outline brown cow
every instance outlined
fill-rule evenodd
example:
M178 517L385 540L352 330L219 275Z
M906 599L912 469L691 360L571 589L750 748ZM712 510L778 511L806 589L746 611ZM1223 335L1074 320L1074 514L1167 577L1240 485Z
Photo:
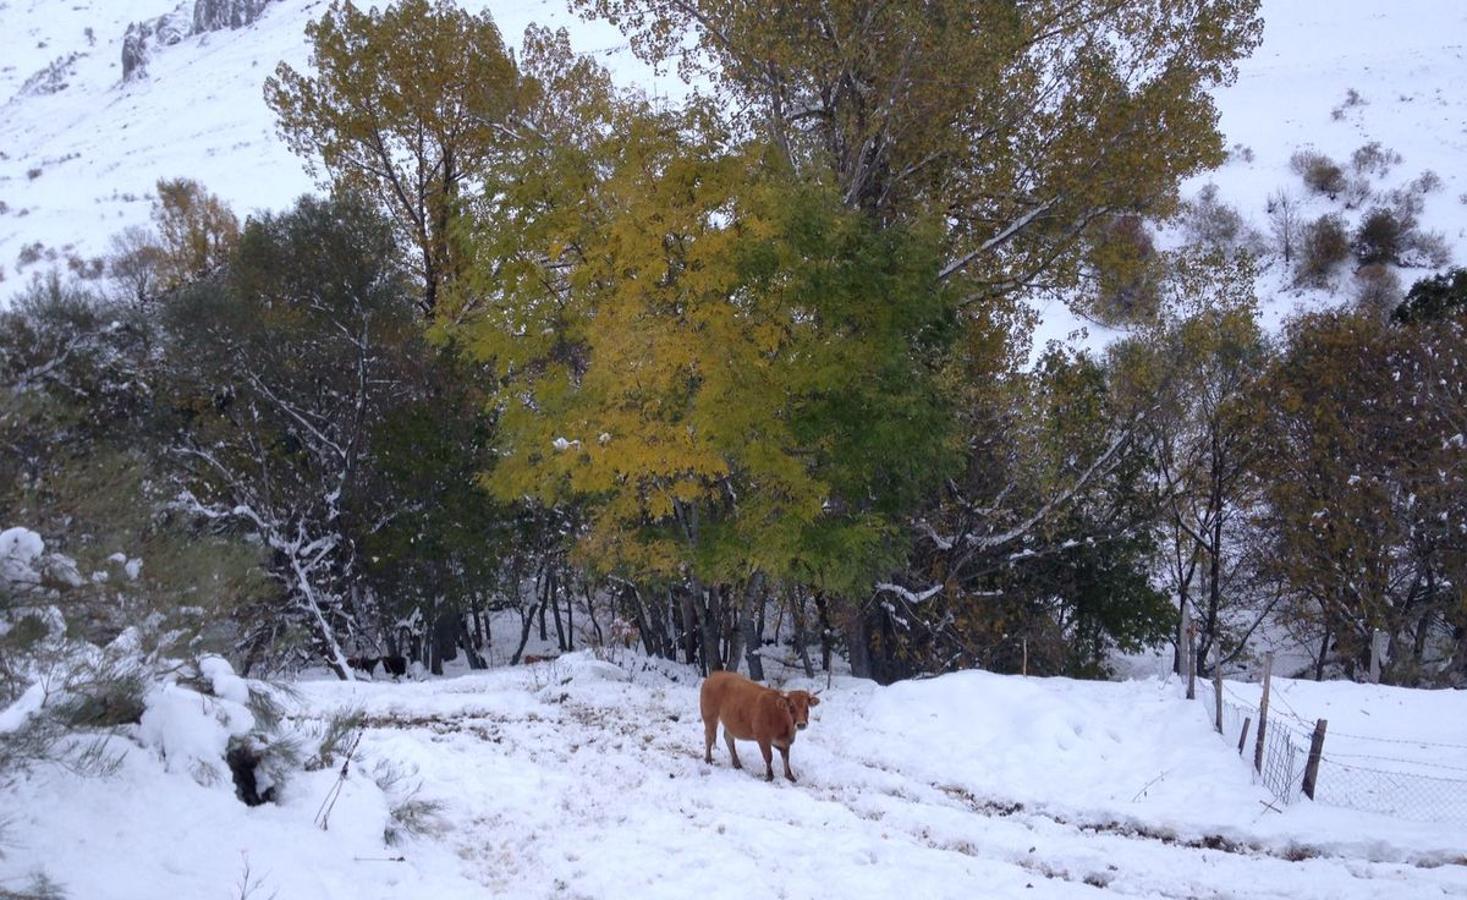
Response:
M734 672L721 671L710 674L703 682L700 693L701 714L705 725L705 762L712 764L712 750L718 726L721 721L734 768L742 768L735 747L735 739L757 741L766 765L766 780L773 781L772 754L771 747L779 748L783 761L785 775L792 783L797 780L789 765L789 752L798 731L807 728L809 708L819 704L819 697L802 690L781 692L756 683Z

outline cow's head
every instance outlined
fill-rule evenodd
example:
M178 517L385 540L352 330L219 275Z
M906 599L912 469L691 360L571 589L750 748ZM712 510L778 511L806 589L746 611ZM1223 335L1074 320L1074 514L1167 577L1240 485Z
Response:
M802 730L807 727L809 719L809 708L818 705L820 701L817 696L802 690L789 691L783 696L788 706L794 723L797 729Z

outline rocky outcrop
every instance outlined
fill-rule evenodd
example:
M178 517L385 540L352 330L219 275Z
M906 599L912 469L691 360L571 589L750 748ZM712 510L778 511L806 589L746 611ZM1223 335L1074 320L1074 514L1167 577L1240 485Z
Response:
M251 24L258 18L269 0L197 0L194 8L193 21L193 33L202 33L227 29L237 29Z
M144 75L151 48L176 44L192 33L192 20L186 8L188 3L180 3L173 11L157 17L129 25L124 37L122 53L123 79L130 80Z
M122 52L123 77L125 81L145 76L149 55L158 47L175 44L187 37L216 31L241 28L251 24L257 20L270 0L195 0L190 13L188 2L182 2L170 13L129 25L124 37Z

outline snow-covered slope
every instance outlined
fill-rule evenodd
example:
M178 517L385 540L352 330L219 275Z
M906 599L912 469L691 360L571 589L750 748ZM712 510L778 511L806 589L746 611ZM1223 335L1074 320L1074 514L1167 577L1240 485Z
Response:
M85 260L107 253L110 237L127 226L147 222L153 188L158 178L195 177L241 212L280 208L315 185L278 137L262 94L263 82L281 60L302 69L308 58L304 27L326 7L322 0L271 0L253 25L188 37L176 45L152 49L145 78L122 80L123 37L129 23L169 13L173 0L0 0L0 264L6 277L0 296L8 296L22 277L73 256ZM571 15L560 0L467 1L466 9L490 8L509 45L514 47L530 22L571 28L576 48L594 53L626 83L642 83L650 91L675 89L675 78L655 74L632 58L620 33L604 23L586 23ZM68 60L48 92L21 91L27 80L59 59ZM40 242L43 259L24 267L18 265L22 249ZM178 4L191 11L195 0Z
M1227 165L1194 181L1191 190L1215 182L1222 200L1237 207L1254 227L1268 235L1268 197L1282 188L1299 200L1305 220L1336 211L1354 226L1363 212L1430 170L1440 176L1441 185L1424 196L1419 226L1445 236L1456 264L1467 265L1467 71L1467 4L1448 0L1264 0L1265 34L1262 46L1243 64L1237 83L1219 92L1220 126L1234 150ZM1374 197L1350 210L1344 200L1310 194L1289 164L1295 151L1314 149L1349 169L1352 153L1373 141L1401 157L1386 175L1370 177ZM1293 309L1338 301L1326 292L1292 290L1288 272L1278 263L1259 283L1272 320ZM1431 273L1425 269L1400 272L1403 287ZM1347 274L1338 285L1341 298L1350 292Z
M764 782L755 746L740 746L748 770L733 771L720 741L713 765L705 764L693 671L625 653L616 665L579 652L549 663L416 683L302 683L297 710L303 721L354 706L368 715L362 747L324 832L313 823L337 779L336 768L300 775L286 786L281 804L246 808L226 782L202 787L184 771L169 771L153 750L129 746L124 770L112 779L84 780L53 769L20 785L5 808L10 821L0 888L41 867L79 898L236 897L247 866L258 896L289 898L485 897L1093 897L1103 890L1140 897L1419 898L1467 894L1462 854L1467 827L1413 823L1302 802L1274 813L1236 752L1211 731L1202 704L1181 700L1177 682L1094 683L965 673L887 687L837 677L790 754L800 783ZM384 846L387 803L372 774L385 762L416 774L421 798L443 803L441 833ZM1343 706L1356 686L1325 685ZM1402 703L1435 695L1398 691Z
M324 6L322 0L271 0L254 25L189 37L174 46L153 49L146 78L122 82L121 52L126 25L171 11L169 0L0 0L0 218L0 261L7 278L0 297L46 263L44 250L54 251L58 266L69 254L85 260L105 253L112 233L147 220L151 190L158 177L196 177L242 212L282 206L314 185L277 137L260 91L263 80L281 60L301 67L308 56L302 29ZM1310 145L1341 160L1372 139L1401 153L1404 161L1376 186L1386 191L1430 169L1441 175L1443 187L1428 198L1421 225L1446 234L1459 262L1467 260L1467 175L1460 163L1467 149L1467 4L1441 0L1265 0L1265 41L1234 86L1220 92L1221 123L1230 143L1252 150L1188 187L1193 191L1210 181L1263 232L1267 195L1283 186L1304 193L1288 162L1294 150ZM621 35L606 23L584 23L567 11L562 0L465 0L464 7L491 10L511 45L531 21L569 28L576 46L603 59L625 83L640 83L652 92L680 93L676 77L652 72L632 58ZM53 83L67 86L51 93L21 92L33 74L74 55ZM1062 336L1077 323L1056 303L1040 336ZM1336 301L1318 292L1282 297L1275 309ZM21 250L40 242L43 259L17 272ZM1288 283L1280 266L1260 286L1270 296ZM1353 88L1365 102L1331 118ZM1330 207L1318 198L1305 211L1317 215ZM1405 284L1425 273L1407 272Z

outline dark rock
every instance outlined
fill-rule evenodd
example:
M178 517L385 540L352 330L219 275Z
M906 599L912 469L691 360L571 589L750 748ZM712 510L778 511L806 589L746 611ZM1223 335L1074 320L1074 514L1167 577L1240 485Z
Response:
M251 24L258 19L269 0L197 0L194 8L193 21L193 33L197 34L227 29L237 29Z
M190 13L186 0L169 13L129 25L124 36L122 55L123 77L125 81L144 76L151 49L158 46L171 46L190 36L228 29L244 27L256 21L270 0L195 0Z
M124 37L122 53L123 79L128 80L145 76L151 45L170 46L179 42L191 33L191 20L185 9L187 3L180 3L172 12L129 25Z

